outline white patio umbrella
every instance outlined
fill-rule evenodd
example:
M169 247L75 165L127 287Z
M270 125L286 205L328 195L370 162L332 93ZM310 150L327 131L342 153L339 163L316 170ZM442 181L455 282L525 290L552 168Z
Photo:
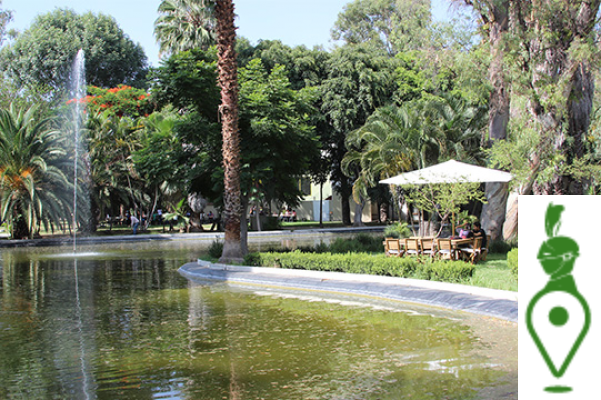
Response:
M512 179L512 175L507 172L473 165L453 160L449 161L425 168L408 172L381 181L379 183L395 185L404 185L409 184L418 185L429 184L452 183L489 182L507 182ZM454 232L455 227L453 223L452 230Z
M453 160L418 170L405 173L380 181L380 183L397 185L414 184L418 185L432 183L457 183L480 182L507 182L512 179L512 175L507 172L473 165Z

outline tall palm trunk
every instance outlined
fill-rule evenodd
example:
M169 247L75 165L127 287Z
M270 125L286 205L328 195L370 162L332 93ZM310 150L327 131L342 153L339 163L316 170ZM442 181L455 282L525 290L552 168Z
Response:
M237 64L235 48L236 38L236 29L234 25L234 5L232 0L215 0L215 12L217 23L218 68L221 91L221 98L220 113L222 125L223 146L222 150L224 167L224 202L225 238L221 262L238 261L242 259L241 234L241 201L240 178L240 139L238 122L239 116L238 100L239 94L237 75Z

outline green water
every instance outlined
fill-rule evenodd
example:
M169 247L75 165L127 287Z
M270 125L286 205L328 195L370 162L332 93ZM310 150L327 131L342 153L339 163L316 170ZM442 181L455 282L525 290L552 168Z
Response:
M196 243L165 243L129 244L109 247L79 249L95 253L76 258L60 255L62 249L2 250L0 302L0 398L14 399L445 399L494 398L517 388L517 330L514 324L451 312L377 300L242 286L238 287L220 283L192 284L178 274L176 269L205 251Z

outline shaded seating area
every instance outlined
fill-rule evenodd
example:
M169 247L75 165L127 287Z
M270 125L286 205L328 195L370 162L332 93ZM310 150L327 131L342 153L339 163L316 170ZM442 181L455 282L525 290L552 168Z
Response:
M449 239L426 237L414 237L404 239L386 238L383 243L385 249L386 255L390 257L419 256L426 256L431 258L435 258L451 260L462 260L475 263L483 259L486 251L482 246L482 238L456 239Z

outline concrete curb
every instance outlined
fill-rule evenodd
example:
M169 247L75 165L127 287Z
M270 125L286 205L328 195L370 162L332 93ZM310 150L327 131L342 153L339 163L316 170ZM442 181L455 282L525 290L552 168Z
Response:
M198 262L186 264L179 269L180 274L191 280L213 280L244 283L255 285L354 294L415 303L474 313L517 322L518 293L449 283L380 276L318 271L292 270L216 264L200 260Z
M206 241L223 240L224 236L224 232L212 231L192 233L164 233L128 235L102 236L77 236L77 244L95 244L121 242L168 241L197 240ZM253 232L249 232L248 237L250 242L265 240L311 237L319 238L320 235L333 234L346 234L364 232L383 232L385 226L369 226L367 227L355 227L310 229L284 230ZM73 244L73 238L69 237L54 238L53 237L29 240L0 240L0 248L25 247L65 246Z

